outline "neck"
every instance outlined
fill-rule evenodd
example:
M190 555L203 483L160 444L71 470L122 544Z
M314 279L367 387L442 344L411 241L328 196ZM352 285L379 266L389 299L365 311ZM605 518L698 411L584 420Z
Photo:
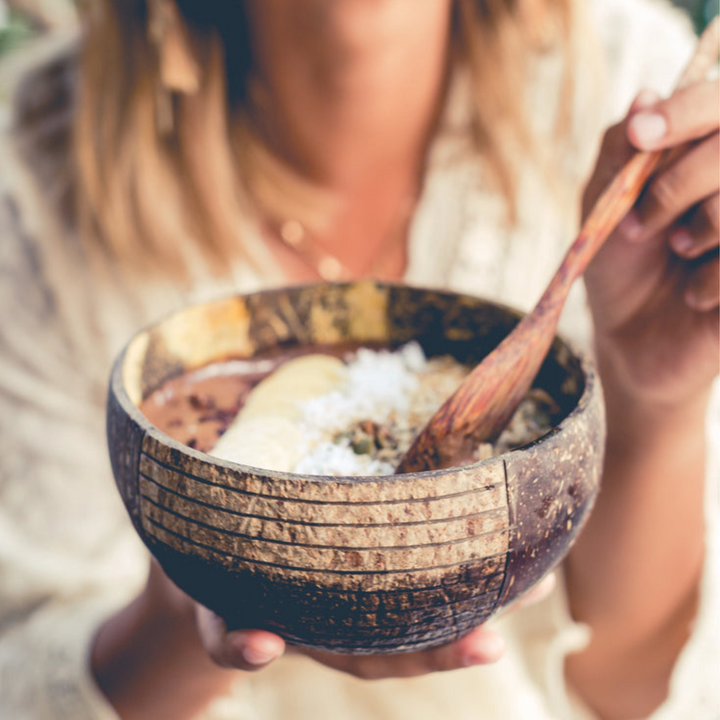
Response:
M446 73L450 15L450 0L246 0L256 75L251 113L258 130L270 148L303 177L326 188L342 192L354 192L382 177L417 177L442 98Z

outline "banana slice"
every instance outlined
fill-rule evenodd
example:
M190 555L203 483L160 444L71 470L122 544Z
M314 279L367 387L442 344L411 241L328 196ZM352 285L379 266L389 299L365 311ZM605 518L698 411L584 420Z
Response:
M275 416L266 416L247 419L233 424L223 435L210 453L222 459L259 468L286 472L290 472L299 463L302 437L296 425L286 418Z
M300 419L300 402L327 394L341 385L345 374L345 364L336 357L320 354L300 356L285 363L256 386L247 399L245 404L232 423L213 448L210 454L231 461L266 469L290 472L302 458L303 438L296 422Z
M269 415L281 416L290 419L298 419L300 414L298 407L302 401L327 394L339 386L342 381L345 371L345 364L336 357L320 354L314 354L298 357L285 363L260 383L252 392L238 415L238 419Z

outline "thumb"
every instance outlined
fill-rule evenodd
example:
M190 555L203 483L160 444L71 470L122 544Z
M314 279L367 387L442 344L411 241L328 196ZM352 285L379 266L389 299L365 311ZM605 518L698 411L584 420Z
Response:
M626 119L628 120L635 114L641 110L645 110L657 104L662 98L659 93L652 89L643 89L637 94L630 107Z
M285 651L285 642L281 637L265 630L240 630L228 632L224 621L217 615L201 605L197 605L196 614L198 630L205 650L215 663L223 667L252 671L261 669L281 656Z

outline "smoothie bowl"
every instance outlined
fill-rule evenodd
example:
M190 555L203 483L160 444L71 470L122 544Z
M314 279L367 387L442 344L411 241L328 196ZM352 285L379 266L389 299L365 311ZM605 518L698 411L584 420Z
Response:
M266 628L293 644L338 652L383 653L422 649L459 638L525 593L562 560L587 517L599 488L604 431L601 391L592 366L557 337L531 391L543 399L549 423L533 441L454 468L409 474L332 475L289 471L284 464L263 463L262 442L248 441L233 415L262 395L263 377L305 352L348 360L366 347L382 353L415 344L403 357L420 352L436 368L476 365L512 329L521 315L507 308L473 297L403 286L363 282L293 287L228 298L182 310L134 336L116 362L110 382L107 423L110 454L116 482L137 532L177 586L224 618L230 628ZM339 433L344 444L363 455L369 448L390 468L401 447L386 425L368 417L358 427ZM228 427L249 449L252 462L239 463L212 454L211 445ZM274 426L273 447L284 449L297 444L295 418ZM274 385L275 404L280 407L303 381L300 375ZM179 417L155 411L167 398L181 395L188 403L176 407Z

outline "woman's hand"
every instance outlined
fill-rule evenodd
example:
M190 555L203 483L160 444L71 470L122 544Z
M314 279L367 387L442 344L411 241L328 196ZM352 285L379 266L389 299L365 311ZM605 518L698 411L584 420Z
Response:
M633 209L607 241L586 271L585 279L595 327L595 343L607 410L607 439L602 489L592 514L566 561L566 577L571 613L593 630L588 647L568 657L567 675L575 690L599 717L646 717L665 700L679 653L687 641L695 614L704 558L705 413L710 386L718 368L718 191L719 185L718 82L704 82L682 89L665 101L647 92L637 98L626 119L606 132L597 167L583 198L586 213L606 184L635 149L674 148L671 160L658 169Z
M300 648L287 648L287 652L303 654L327 666L363 679L404 678L417 676L433 672L445 671L496 662L504 653L504 641L497 632L485 626L480 626L461 639L439 647L415 652L381 655L356 655L332 653ZM283 640L278 636L265 631L251 630L226 631L223 621L216 615L202 606L197 606L200 634L208 654L221 666L249 670L261 669L284 653L285 647ZM512 607L516 609L540 601L552 591L555 583L554 576L550 575Z
M301 648L287 647L288 653L305 655L328 667L342 671L362 679L374 679L412 677L429 673L491 663L499 659L504 652L504 641L495 631L481 626L460 640L440 647L422 651L387 655L357 655L333 653ZM226 631L223 621L211 611L198 606L200 628L206 650L218 664L243 670L260 670L284 653L285 649L283 640L278 636L265 631L251 630Z
M626 119L606 132L598 165L584 195L584 210L586 214L609 179L627 159L635 147L644 150L674 148L672 159L657 170L633 209L608 240L589 267L585 279L594 320L598 353L604 374L612 373L612 385L629 398L661 407L687 403L706 390L718 367L718 306L719 148L718 81L710 81L688 86L664 101L646 90L638 96Z

